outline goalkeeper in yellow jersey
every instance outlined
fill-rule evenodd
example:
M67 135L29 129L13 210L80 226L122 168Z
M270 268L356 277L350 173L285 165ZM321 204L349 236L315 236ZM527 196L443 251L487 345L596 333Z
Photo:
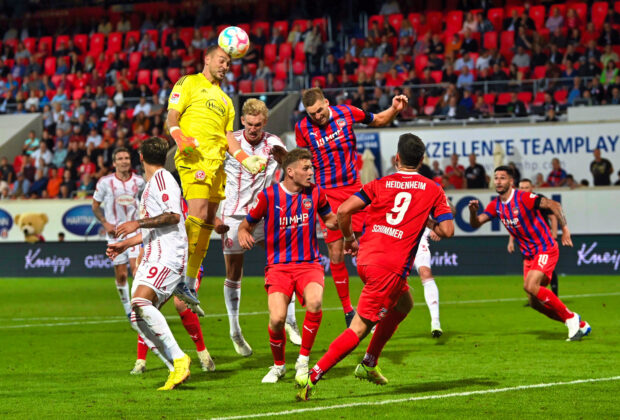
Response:
M258 156L250 156L242 150L233 135L233 127L235 112L231 98L221 90L220 84L229 69L231 60L230 56L218 46L212 46L205 51L204 68L201 73L185 76L178 80L170 94L168 106L167 126L178 147L175 156L175 164L181 180L183 191L188 207L188 215L185 222L188 240L188 257L185 282L181 284L175 293L200 315L202 311L198 306L199 302L195 292L195 285L198 272L207 251L211 234L214 228L215 217L220 201L225 198L224 192L226 177L224 169L225 153L230 153L250 172L255 174L265 169L266 158Z

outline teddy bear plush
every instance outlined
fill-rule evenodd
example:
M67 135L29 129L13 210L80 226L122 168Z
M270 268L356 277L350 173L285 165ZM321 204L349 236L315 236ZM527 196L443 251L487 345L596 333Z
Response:
M23 213L15 216L15 223L24 234L25 242L32 243L44 242L45 240L42 234L44 228L48 221L48 216L44 213Z

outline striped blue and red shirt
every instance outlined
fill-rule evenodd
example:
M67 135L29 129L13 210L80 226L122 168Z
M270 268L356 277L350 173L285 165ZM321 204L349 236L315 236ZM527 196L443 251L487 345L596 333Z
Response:
M366 112L358 108L347 105L329 106L330 118L327 124L323 126L318 126L308 117L304 118L295 125L296 144L300 147L306 148L311 151L316 183L322 188L334 188L354 184L358 177L357 164L356 137L352 127L356 123L370 124L374 119L374 114Z
M503 203L499 197L494 198L487 206L484 212L492 219L498 216L512 237L517 241L522 254L528 259L533 257L542 252L546 252L557 246L550 229L545 222L545 217L537 206L536 202L540 198L537 194L513 189L509 199Z
M331 212L331 208L328 202L324 191L315 185L305 188L300 193L291 193L285 190L282 184L276 184L265 189L259 193L255 204L246 217L247 222L257 223L263 218L265 219L264 228L267 265L306 262L319 262L319 253L316 224L317 215L325 216Z

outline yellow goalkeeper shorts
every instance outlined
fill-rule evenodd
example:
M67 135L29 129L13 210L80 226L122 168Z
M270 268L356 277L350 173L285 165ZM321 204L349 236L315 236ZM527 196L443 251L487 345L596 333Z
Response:
M181 182L185 200L196 199L205 199L211 202L219 202L225 199L225 192L226 174L224 168L224 160L205 159L196 157L191 157L187 158L177 154L175 157L175 163Z

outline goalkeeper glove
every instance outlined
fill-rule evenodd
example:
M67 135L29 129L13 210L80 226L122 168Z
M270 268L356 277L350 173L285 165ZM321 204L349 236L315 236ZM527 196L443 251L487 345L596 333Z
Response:
M238 149L233 155L246 169L254 175L265 170L267 161L267 159L263 157L255 155L250 156L245 152L241 149Z
M186 156L190 156L191 154L195 152L199 144L195 138L186 136L184 135L179 127L173 127L169 130L171 135L175 141L180 152Z

